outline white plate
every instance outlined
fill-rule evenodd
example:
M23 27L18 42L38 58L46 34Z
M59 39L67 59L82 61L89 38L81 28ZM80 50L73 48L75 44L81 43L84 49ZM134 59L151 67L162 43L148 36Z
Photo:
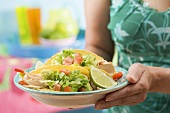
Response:
M25 87L17 83L21 80L19 74L15 75L14 80L15 85L22 90L23 90L29 93L33 98L42 103L53 106L67 108L76 108L89 106L94 104L99 100L105 97L105 95L109 93L120 89L124 87L128 84L128 81L126 79L127 70L124 69L120 67L115 67L116 72L120 72L119 71L123 73L123 77L122 78L118 80L118 85L105 89L97 90L93 91L81 92L65 92L45 91L41 91L28 88ZM30 72L29 71L33 70L33 68L31 69L26 70L26 71Z

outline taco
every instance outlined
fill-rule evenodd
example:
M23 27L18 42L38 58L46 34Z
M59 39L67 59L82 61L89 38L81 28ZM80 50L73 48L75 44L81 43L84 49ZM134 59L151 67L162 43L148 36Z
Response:
M90 84L90 82L89 71L86 69L82 67L78 66L74 66L58 65L48 65L50 66L45 66L37 69L25 74L20 82L25 83L21 85L23 85L26 87L27 87L39 90L43 90L45 89L51 91L61 91L72 92L85 91L89 91L93 90Z
M44 65L70 65L79 66L86 67L97 66L97 65L99 61L103 61L105 60L101 57L97 55L96 54L86 50L72 49L67 49L63 50L60 52L54 55L49 59L48 59Z

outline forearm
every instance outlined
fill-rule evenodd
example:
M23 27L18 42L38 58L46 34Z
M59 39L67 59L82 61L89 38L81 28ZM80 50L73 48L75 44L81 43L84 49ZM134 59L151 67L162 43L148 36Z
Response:
M151 74L154 78L154 82L155 81L149 91L152 92L159 92L163 93L170 94L170 68L166 68L156 67L148 66L148 68Z
M88 29L87 27L86 34L86 49L91 51L104 58L105 60L110 61L112 60L114 53L114 43L111 39L111 33L110 35L109 30L108 32L106 27L106 30L102 31L96 29L92 30L94 29ZM96 38L97 37L99 38Z
M95 46L86 46L86 50L92 51L93 52L102 57L106 60L108 61L112 61L113 55L110 55L105 51Z
M107 28L108 22L109 24L110 17L109 15L110 11L109 6L110 8L110 1L106 0L85 0L85 7L86 25L86 49L90 50L99 55L105 59L109 61L111 61L114 53L114 43L111 38L111 34L109 30Z

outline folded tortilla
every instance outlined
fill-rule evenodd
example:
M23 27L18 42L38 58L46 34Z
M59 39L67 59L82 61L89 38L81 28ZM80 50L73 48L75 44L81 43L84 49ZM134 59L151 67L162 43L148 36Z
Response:
M92 52L86 50L74 49L72 50L76 53L80 53L82 56L91 55L96 57L96 61L100 61L105 60L103 58L99 56ZM61 52L59 52L54 55L45 62L44 66L47 65L51 65L52 64L52 60L56 58L57 55L61 54L62 50Z
M87 69L79 66L75 66L71 65L70 66L64 65L46 65L48 66L44 66L42 67L37 69L30 72L32 74L40 74L42 70L47 69L53 71L60 71L61 69L65 69L71 71L79 70L81 73L85 75L89 78L90 77L89 72Z

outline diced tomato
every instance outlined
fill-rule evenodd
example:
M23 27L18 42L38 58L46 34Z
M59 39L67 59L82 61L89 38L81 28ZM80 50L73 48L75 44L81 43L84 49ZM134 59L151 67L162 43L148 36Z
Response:
M81 54L79 53L75 53L74 64L80 64L83 60L83 58Z
M73 63L69 63L65 61L63 61L62 64L65 65L71 65Z
M63 61L62 65L63 64L65 65L69 65L73 64L73 60L74 61L70 56L67 56Z
M122 77L123 76L122 72L115 72L112 77L115 81L116 80Z
M19 72L25 74L25 72L23 70L16 68L15 67L14 71Z
M75 56L83 56L79 53L75 53Z
M54 89L56 91L61 91L61 85L59 84L55 84Z
M71 87L70 86L66 86L65 88L64 86L64 91L67 92L71 92Z
M70 73L70 71L66 69L61 69L60 72L62 72L66 74L67 75L71 74Z
M18 82L20 83L18 84L24 85L28 85L24 80L22 80Z

